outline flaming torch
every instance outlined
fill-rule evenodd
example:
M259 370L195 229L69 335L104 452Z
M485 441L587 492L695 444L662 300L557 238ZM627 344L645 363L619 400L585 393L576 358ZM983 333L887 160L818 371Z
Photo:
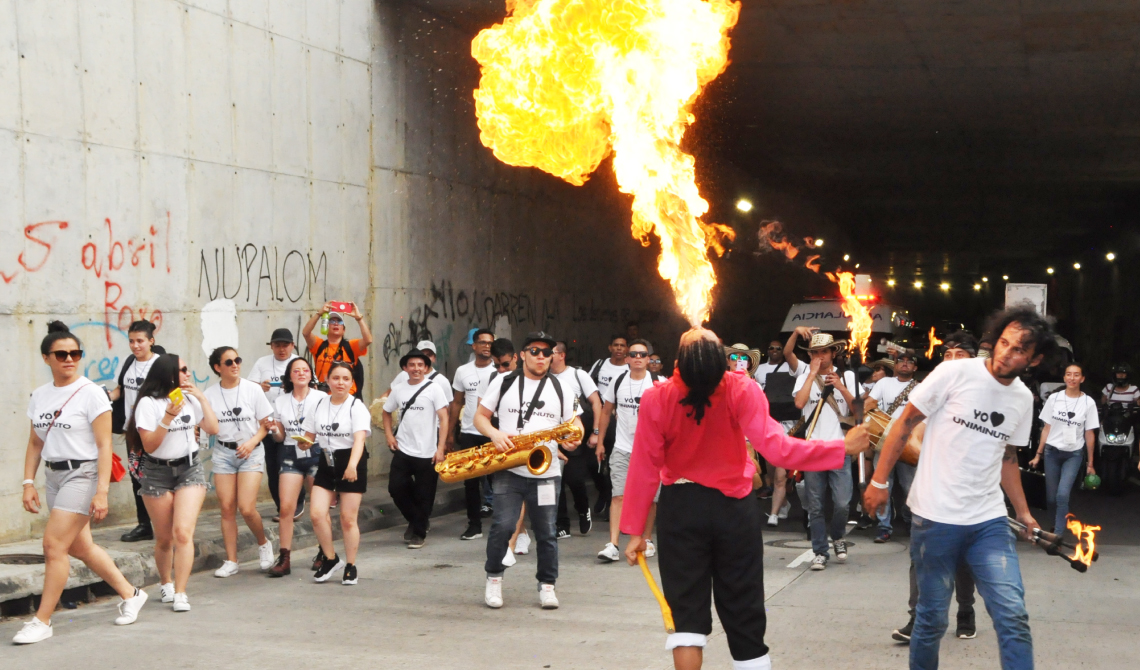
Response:
M680 310L695 327L708 318L715 276L707 251L723 252L722 240L734 236L730 227L701 221L709 206L697 190L694 158L679 148L686 130L695 120L690 108L704 87L727 68L728 32L737 22L741 4L727 0L507 0L509 15L502 23L480 32L472 43L472 56L481 64L481 82L474 94L481 141L505 164L537 167L574 185L581 185L611 152L620 191L632 195L632 234L647 246L651 232L660 238L659 274L669 281Z
M936 347L943 344L943 340L936 337L934 325L932 326L929 333L929 346L925 356L932 361L934 353Z
M1034 529L1031 541L1038 546L1045 550L1047 554L1059 556L1068 562L1072 568L1082 573L1086 572L1091 563L1100 557L1096 549L1095 533L1101 530L1101 526L1089 526L1082 523L1070 514L1066 516L1068 529L1073 532L1076 539L1075 544L1066 540L1062 535L1047 532L1039 528ZM1015 519L1006 517L1009 525L1016 530L1023 532L1027 530L1026 526ZM1062 552L1063 548L1074 552L1071 556Z

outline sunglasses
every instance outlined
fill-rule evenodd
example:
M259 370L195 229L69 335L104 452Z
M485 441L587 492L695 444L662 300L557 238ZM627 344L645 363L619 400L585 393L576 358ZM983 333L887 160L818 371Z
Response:
M479 341L475 341L474 344L475 345L489 346L493 344L493 340L481 340Z
M645 358L649 356L648 352L642 352L628 352L628 356L632 358Z
M72 361L77 361L83 358L84 354L83 350L74 350L70 351L57 350L55 351L49 352L54 355L57 361L62 362L66 361L69 357Z
M223 365L229 367L235 365L239 365L243 362L241 357L236 357L232 359L222 360Z
M749 357L745 354L730 354L729 359L734 361L749 360Z
M780 351L782 347L775 346L771 346L767 348L767 351Z
M540 356L548 358L552 356L554 352L553 348L545 347L547 348L531 347L527 349L528 353L533 356Z
M179 372L183 374L188 374L189 372L188 366L184 366L180 368L179 367Z
M510 361L506 362L498 362L494 363L495 368L504 370L509 368L511 363Z

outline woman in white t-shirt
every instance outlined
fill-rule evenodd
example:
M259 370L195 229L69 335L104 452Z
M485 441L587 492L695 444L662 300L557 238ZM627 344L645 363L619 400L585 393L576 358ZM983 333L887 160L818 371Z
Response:
M278 487L281 503L279 529L279 556L268 573L270 577L281 577L291 574L290 556L298 494L304 485L311 499L314 480L322 453L319 445L295 438L302 435L305 418L312 413L321 400L329 397L325 393L315 389L315 382L310 365L305 359L295 358L290 361L281 375L283 392L275 401L275 419L270 422L270 434L275 441L283 444Z
M90 521L106 518L112 465L111 428L111 404L105 392L80 373L80 363L83 353L80 341L59 320L48 324L48 334L41 342L41 356L51 369L52 381L37 388L32 394L27 411L31 424L25 459L22 507L31 514L39 514L41 507L34 481L41 459L45 464L46 498L49 515L42 542L45 561L44 585L37 613L13 638L15 644L34 644L52 636L51 616L68 581L72 556L84 562L123 598L115 624L124 625L134 622L148 596L128 582L105 551L92 541Z
M321 400L305 418L303 428L308 439L322 445L322 456L312 490L310 517L321 548L321 563L314 575L314 581L326 582L335 572L343 568L342 584L354 586L357 582L356 556L360 537L357 519L362 496L366 490L368 454L364 440L371 434L371 416L366 406L352 395L352 366L342 360L330 363L326 378L331 396ZM335 494L339 494L340 521L347 561L340 559L334 549L329 508Z
M1100 425L1095 401L1079 390L1085 379L1082 366L1077 362L1066 367L1064 376L1065 390L1049 395L1039 416L1044 423L1036 456L1029 463L1034 468L1044 459L1048 510L1053 513L1046 517L1054 519L1054 532L1065 530L1071 491L1078 477L1082 458L1082 448L1087 456L1086 474L1095 474L1094 461L1096 430Z
M260 568L267 571L274 563L272 542L265 535L263 522L256 506L262 476L265 471L265 452L262 441L268 433L265 423L274 413L260 385L241 377L241 358L235 348L224 346L214 349L209 358L210 367L220 378L220 382L207 388L204 395L218 418L219 428L212 457L215 490L221 513L221 526L227 558L215 572L215 577L224 578L234 575L240 570L237 560L237 524L236 517L238 510L258 543Z
M190 611L186 588L193 564L195 549L193 541L197 519L206 495L206 479L198 450L197 427L211 435L218 432L217 419L201 391L192 382L187 363L174 354L166 354L157 359L145 379L126 429L128 446L141 454L140 491L151 518L155 536L155 564L160 577L160 587L163 603L173 603L174 612Z

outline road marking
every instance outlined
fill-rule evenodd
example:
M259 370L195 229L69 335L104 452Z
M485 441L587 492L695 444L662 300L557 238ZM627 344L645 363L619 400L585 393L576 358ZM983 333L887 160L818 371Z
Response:
M802 564L811 560L814 556L814 552L812 549L808 549L800 555L796 557L793 561L786 566L788 568L795 568Z

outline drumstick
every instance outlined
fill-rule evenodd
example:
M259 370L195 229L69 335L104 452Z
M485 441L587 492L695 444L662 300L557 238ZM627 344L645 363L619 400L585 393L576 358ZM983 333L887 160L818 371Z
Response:
M665 627L667 634L675 634L675 628L671 610L663 594L657 585L652 574L647 565L643 552L637 552L637 559L638 563L648 584L660 607Z

